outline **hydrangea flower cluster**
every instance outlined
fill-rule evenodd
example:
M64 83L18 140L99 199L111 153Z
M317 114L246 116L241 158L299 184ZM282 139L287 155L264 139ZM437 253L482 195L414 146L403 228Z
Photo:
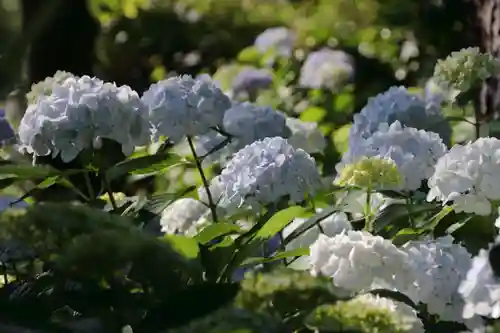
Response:
M455 212L463 212L486 216L492 213L493 201L500 200L500 140L493 138L480 138L474 142L464 145L456 145L437 161L434 173L428 181L429 190L427 198L428 201L438 200L446 204L452 201Z
M349 146L352 151L355 151L360 142L367 139L375 132L379 129L380 124L385 123L390 125L398 120L403 126L430 131L438 133L445 143L448 144L451 138L451 129L449 124L445 119L439 108L434 104L427 104L421 97L412 94L404 87L391 87L387 91L376 96L370 99L367 104L359 113L354 116L354 121L349 134Z
M229 211L246 206L258 210L267 205L275 203L287 196L291 202L302 202L310 195L314 194L321 185L321 179L313 158L301 149L295 149L282 137L273 137L257 141L245 147L236 153L226 166L218 177L223 190L220 204Z
M463 310L463 317L467 319L472 318L477 315L496 319L500 317L500 279L495 275L490 263L489 254L489 250L482 249L477 256L472 259L472 263L466 275L459 288L459 292L465 303Z
M69 72L63 71L57 71L53 76L49 77L42 81L36 83L31 86L31 90L26 95L28 103L35 103L37 98L41 95L46 96L51 95L54 85L60 85L64 83L68 78L78 79L78 77Z
M277 55L285 57L289 57L292 53L294 44L296 40L296 34L288 28L284 27L273 27L275 28L270 28L261 33L255 40L254 45L260 53L265 53L271 50L273 50Z
M341 233L346 230L352 230L352 227L346 214L342 212L334 213L333 214L322 220L315 226L309 229L296 238L289 242L286 246L286 251L289 251L300 248L307 248L313 244L321 234L332 237ZM293 232L302 226L309 219L305 218L296 218L288 225L283 229L283 239L287 237ZM309 256L302 256L293 262L289 267L296 269L309 269ZM324 209L317 209L316 212L321 213Z
M314 244L310 246L310 254L311 274L331 277L335 286L355 292L372 290L373 286L386 285L394 287L398 290L403 290L414 281L412 269L409 262L409 257L407 253L399 249L390 241L379 236L375 236L363 231L347 231L333 237L328 237L324 235L320 235Z
M323 89L337 90L345 83L349 80L352 80L354 75L354 66L352 58L346 53L342 51L338 51L325 48L318 51L310 53L306 59L300 71L299 81L299 85L306 88L317 89L325 88Z
M326 141L324 136L317 126L317 123L300 121L302 120L296 118L286 117L286 124L289 129L291 133L290 138L289 136L288 141L295 149L302 149L310 154L319 153L325 149L326 145Z
M463 322L462 311L464 304L458 292L459 285L466 275L471 265L471 256L465 247L459 244L453 244L453 236L446 236L434 240L412 241L403 246L403 250L408 253L410 262L414 269L416 279L412 287L414 290L406 290L405 294L416 301L426 304L428 313L438 315L441 320L457 322Z
M173 142L177 142L186 136L192 136L201 135L207 133L210 129L221 125L225 111L231 107L231 101L212 81L205 77L197 80L187 75L170 78L151 85L149 89L143 94L142 100L148 109L154 137L156 140L161 136L168 136Z
M117 86L111 83L105 83L99 79L84 76L80 78L67 78L62 85L54 84L50 95L40 95L36 103L29 106L21 122L19 129L19 139L23 150L36 156L59 155L64 162L68 162L74 159L82 150L92 147L99 148L99 138L105 138L113 140L120 144L125 155L130 155L136 147L149 143L149 127L146 111L137 93L127 86Z
M182 198L175 201L162 211L160 222L162 232L169 234L180 234L194 236L207 220L202 218L209 213L209 209L201 202L191 198Z
M490 54L486 53L481 53L478 47L469 47L456 52L452 52L445 60L439 60L435 67L433 76L437 84L441 86L453 88L461 92L465 92L476 86L496 73L500 70L500 62Z
M244 94L247 96L255 96L258 91L263 89L267 89L271 87L273 82L273 74L267 69L260 69L248 66L241 69L232 82L232 91L234 96L238 96Z
M377 156L373 157L362 157L355 163L339 168L339 174L335 181L335 183L341 186L349 186L365 188L370 190L377 189L391 189L399 186L401 182L401 176L397 169L396 164L390 159L381 158Z
M360 157L379 157L392 160L396 164L397 168L403 179L397 189L410 190L416 190L421 187L423 181L426 180L433 175L435 165L438 159L444 155L447 149L438 134L409 127L403 127L399 121L396 121L389 126L387 123L382 123L377 131L366 140L360 142L355 148L355 150L350 150L344 154L342 160L336 167L337 171L341 171L345 165L355 163Z

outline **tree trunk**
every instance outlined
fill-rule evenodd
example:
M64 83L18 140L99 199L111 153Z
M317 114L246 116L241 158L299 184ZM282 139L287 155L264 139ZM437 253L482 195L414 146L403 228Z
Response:
M98 32L98 25L91 16L86 5L86 0L62 0L57 4L58 6L53 15L46 24L40 27L40 31L36 32L36 37L31 41L29 54L27 60L29 83L38 82L53 74L58 70L63 70L71 72L76 75L92 74L94 62L94 42ZM22 0L23 30L27 31L38 18L43 9L55 3L56 0Z
M476 6L478 34L480 38L480 47L482 52L486 52L491 54L496 58L500 58L500 0L474 0ZM480 91L476 105L476 118L480 125L493 121L498 119L500 114L500 91L499 87L500 81L500 75L497 75L487 80L483 85Z

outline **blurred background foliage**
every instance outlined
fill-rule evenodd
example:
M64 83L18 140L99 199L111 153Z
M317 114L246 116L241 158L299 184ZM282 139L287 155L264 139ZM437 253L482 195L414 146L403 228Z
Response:
M405 85L421 92L432 73L436 60L464 47L480 44L475 28L475 9L470 0L191 0L0 0L0 102L15 88L24 96L30 89L31 85L53 75L59 69L79 75L95 75L104 80L129 85L141 94L151 83L172 75L209 73L224 88L229 88L234 77L244 66L265 67L272 70L273 83L271 88L261 92L254 100L257 104L269 105L304 121L317 122L328 141L322 156L315 156L326 174L333 174L335 162L344 150L351 117L366 104L368 98L394 85ZM322 89L303 89L297 83L300 69L308 54L325 47L343 51L353 58L355 72L349 83L337 91ZM267 29L282 26L290 29L297 35L292 56L269 65L271 55L259 53L254 46L255 39ZM171 180L158 179L159 188L183 187L178 181L179 174L173 171ZM468 124L460 122L455 142L468 140ZM191 179L186 183L199 182L194 172L184 169L179 172Z

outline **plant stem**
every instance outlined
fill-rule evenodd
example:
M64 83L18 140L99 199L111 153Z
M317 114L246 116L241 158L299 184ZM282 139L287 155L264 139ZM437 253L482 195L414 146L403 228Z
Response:
M91 178L90 180L89 172L84 172L85 183L86 185L90 200L95 199L95 192L91 183Z
M364 229L369 232L372 232L372 219L371 198L371 190L369 187L367 190L364 210L366 211L364 212L365 218L365 227Z
M211 212L212 218L214 223L217 223L218 221L216 210L216 206L214 202L213 198L211 194L209 184L205 175L199 158L197 154L191 137L189 136L188 135L187 139L197 168L200 175L207 195L209 207Z
M105 187L105 189L108 195L109 199L114 211L117 211L118 209L116 202L114 198L113 193L111 189L110 183L105 172L101 172L103 173L100 173Z

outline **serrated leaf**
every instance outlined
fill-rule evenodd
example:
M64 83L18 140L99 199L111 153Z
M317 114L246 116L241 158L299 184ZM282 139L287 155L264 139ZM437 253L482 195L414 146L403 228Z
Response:
M257 232L255 236L259 239L268 239L273 237L292 221L294 218L298 217L302 214L306 213L307 211L304 207L298 206L293 206L282 210L273 215Z
M189 259L194 259L198 257L200 253L200 249L197 241L193 238L188 237L179 235L164 235L163 240L170 244L172 247L174 249L185 257Z
M189 164L181 156L171 153L162 153L164 154L159 154L144 156L133 159L127 160L117 164L111 168L106 173L109 181L110 181L126 174L146 174L166 169L166 168L181 164Z
M238 225L229 223L215 223L217 224L212 224L202 229L194 238L201 244L208 244L213 240L220 237L225 236L236 233L240 233L242 230Z

